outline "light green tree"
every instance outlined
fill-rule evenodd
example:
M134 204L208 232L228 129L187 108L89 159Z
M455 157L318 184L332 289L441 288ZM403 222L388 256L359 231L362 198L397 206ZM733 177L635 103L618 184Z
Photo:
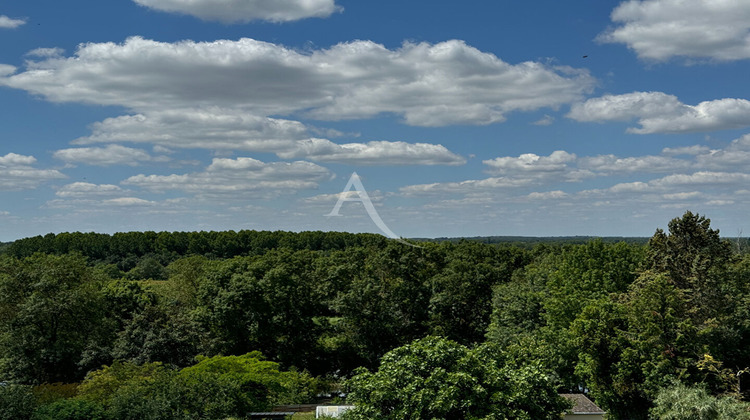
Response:
M447 420L480 419L521 419L536 420L560 418L569 406L556 392L549 378L539 365L511 359L495 347L483 346L471 349L450 340L431 336L393 350L382 357L378 372L372 373L364 369L345 383L350 393L348 401L356 406L344 414L344 419L369 420L443 419Z

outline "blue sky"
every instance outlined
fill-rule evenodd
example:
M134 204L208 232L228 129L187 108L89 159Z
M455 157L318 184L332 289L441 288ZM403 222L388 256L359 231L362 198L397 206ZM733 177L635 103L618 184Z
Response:
M750 186L750 1L692 0L607 1L603 0L488 1L210 0L80 0L65 2L26 0L0 4L0 241L61 231L203 230L250 229L380 232L360 203L344 203L339 217L327 217L355 170L385 224L404 237L503 235L550 236L570 235L647 236L687 210L707 215L726 237L749 232Z

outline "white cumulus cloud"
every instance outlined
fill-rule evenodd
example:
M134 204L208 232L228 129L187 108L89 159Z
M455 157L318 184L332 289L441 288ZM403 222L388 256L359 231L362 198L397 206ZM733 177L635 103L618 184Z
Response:
M120 194L124 191L119 186L108 184L96 184L85 182L75 182L63 186L57 190L55 194L59 197L66 198L82 198L96 196L103 196L116 194Z
M567 117L578 121L589 122L628 121L636 119L641 126L628 128L628 132L639 134L662 133L684 133L742 128L750 126L750 101L745 99L727 98L702 102L694 106L684 104L674 96L659 92L634 92L629 94L615 95L606 95L573 105Z
M0 156L0 191L12 191L37 188L41 183L53 180L66 178L66 176L57 170L49 169L39 169L32 166L38 161L32 156L27 156L14 153L9 153L4 156Z
M443 146L434 144L378 141L362 143L337 144L328 140L315 138L296 142L294 148L288 151L276 153L280 157L286 159L298 158L302 157L315 161L345 163L355 165L461 165L466 163L466 159L453 153Z
M81 148L71 148L59 150L54 153L53 157L71 164L85 164L99 166L126 165L131 166L136 166L143 162L157 160L144 150L131 148L118 145L109 145L102 148L93 147Z
M294 141L309 138L309 128L297 121L256 116L240 110L214 107L205 108L189 108L150 110L144 113L109 118L91 125L92 135L73 140L74 144L114 143L121 142L148 143L170 148L200 148L273 152L286 149L294 144Z
M13 29L23 25L26 23L26 19L15 19L4 15L0 15L0 28L7 29Z
M309 137L315 129L296 121L256 116L238 110L211 107L198 109L168 110L156 110L141 114L116 117L92 124L92 135L74 140L74 144L112 143L117 142L151 143L160 147L222 149L274 153L284 159L297 159L302 158L315 161L368 165L459 165L467 161L441 145L417 143L379 141L360 143L337 144L329 140ZM141 160L149 160L146 155Z
M747 1L733 0L630 0L622 3L612 12L611 17L616 26L599 36L599 41L625 44L643 59L661 61L676 57L684 57L689 59L731 61L750 58L750 5Z
M138 4L153 9L168 12L172 12L191 15L206 20L228 23L247 22L258 20L262 20L274 22L283 22L294 21L307 18L318 18L327 17L342 9L335 4L335 0L133 0Z
M538 62L509 64L492 54L482 52L460 41L449 41L436 44L422 43L406 43L393 51L371 41L355 41L305 53L278 45L249 39L167 43L133 37L122 43L90 43L81 45L73 57L48 59L25 71L0 78L0 85L22 89L56 102L77 102L124 106L137 111L207 107L235 108L259 116L298 114L320 120L333 120L374 117L382 113L394 113L402 116L407 124L422 126L438 126L456 124L487 124L503 121L508 112L552 108L578 100L593 88L595 81L585 70L552 67Z
M710 152L710 148L706 146L698 145L694 145L692 146L679 147L671 148L667 147L662 150L662 154L668 156L691 155L698 155Z
M104 200L100 203L106 206L128 207L139 206L152 206L156 204L155 202L135 197L120 197L116 198Z
M321 181L332 179L331 174L327 169L312 163L303 161L266 163L252 158L240 157L235 159L221 158L214 158L211 164L202 172L166 175L148 175L140 174L124 180L122 184L141 188L153 192L180 191L200 197L246 198L250 195L264 194L279 195L306 189L315 189Z
M672 172L691 168L693 164L691 161L665 156L650 156L628 157L621 158L611 154L580 158L578 162L578 167L586 169L602 174L627 173L637 173Z
M490 160L483 161L483 163L489 167L491 173L504 174L517 171L526 172L561 172L568 168L568 164L576 160L576 155L563 151L555 151L548 156L541 156L529 153L521 155L517 157L500 157Z
M554 191L538 192L533 192L528 195L527 198L533 200L551 200L567 198L569 197L569 194L559 190Z

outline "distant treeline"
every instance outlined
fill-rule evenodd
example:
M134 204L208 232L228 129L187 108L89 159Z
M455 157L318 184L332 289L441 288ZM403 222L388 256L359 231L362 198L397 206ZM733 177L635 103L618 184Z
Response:
M285 248L296 250L326 251L341 250L352 247L383 246L388 239L380 235L314 231L302 232L239 230L241 231L155 232L127 232L111 234L74 232L70 233L49 234L21 239L7 245L4 253L17 258L28 257L38 252L56 255L78 253L94 261L115 263L131 257L141 257L149 255L158 255L167 263L185 255L199 255L211 258L225 259L237 256L260 255L272 249Z
M165 264L185 255L198 255L220 259L251 255L260 255L272 249L285 248L296 250L327 251L342 250L351 247L382 247L389 239L377 234L358 234L338 232L307 231L298 233L283 231L230 230L225 231L169 232L126 232L111 234L77 232L40 235L0 244L0 252L19 258L28 257L37 252L59 255L71 253L78 253L94 261L115 263L129 257L140 257L158 254ZM572 245L586 244L594 239L605 243L625 243L635 245L644 245L648 243L648 237L610 237L576 236L542 237L510 236L480 236L466 237L412 238L414 242L439 242L459 243L465 241L532 248L538 244Z
M475 237L441 237L432 239L420 238L415 240L421 241L440 242L448 242L455 243L463 241L470 241L488 244L495 244L512 245L527 248L532 248L539 244L578 245L585 244L594 240L598 240L604 243L617 243L622 242L635 245L644 245L648 243L649 237L625 237L569 236L543 237L513 236L479 236Z

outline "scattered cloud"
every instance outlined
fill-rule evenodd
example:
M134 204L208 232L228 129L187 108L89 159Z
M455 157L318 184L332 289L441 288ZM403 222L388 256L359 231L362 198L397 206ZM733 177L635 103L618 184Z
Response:
M62 57L65 52L65 50L61 48L55 48L38 48L30 51L26 53L26 56L42 58L58 58Z
M155 202L134 197L119 197L121 198L116 198L104 200L102 203L104 205L122 207L145 206L149 206L157 204Z
M140 174L124 180L122 184L140 188L152 192L180 191L200 197L213 197L220 196L224 198L242 199L259 194L275 196L295 192L299 190L315 189L321 181L332 179L332 175L327 169L312 163L303 161L266 163L252 158L240 157L235 159L215 158L204 172L166 175L148 175Z
M370 41L355 41L320 50L301 52L274 44L247 39L232 41L163 43L135 37L121 43L83 43L72 57L63 58L57 49L37 49L28 54L40 60L27 62L25 72L9 68L0 79L0 85L26 90L54 102L74 102L124 106L134 113L106 119L91 125L91 134L72 141L80 146L101 143L145 143L167 148L186 148L273 153L282 158L364 165L463 165L467 160L438 144L381 141L338 143L315 135L326 131L282 116L291 115L320 120L370 118L386 113L401 115L407 125L436 126L456 124L487 124L503 121L509 112L553 108L578 100L593 88L595 81L586 71L531 62L512 65L458 41L429 44L406 43L393 51ZM153 159L147 152L118 145L101 148L74 148L57 151L54 156L71 164L133 165Z
M572 165L578 160L577 155L563 151L555 151L548 156L541 156L529 153L514 157L500 157L482 162L488 167L487 172L493 175L506 175L517 180L524 179L530 183L538 183L545 179L563 180L572 182L593 176L589 170L579 170Z
M601 209L641 203L648 208L674 209L701 208L742 203L750 205L746 187L750 182L750 133L733 141L724 148L714 149L698 145L664 149L661 155L619 157L614 155L580 156L564 151L556 151L547 156L524 154L517 157L501 157L483 161L489 173L497 176L484 179L404 186L400 190L401 197L431 201L423 206L425 210L441 209L452 210L474 208L493 209L499 206L507 210L524 203L554 200L557 205L590 209ZM604 185L592 190L591 185ZM662 174L656 178L650 174Z
M169 158L161 157L154 158L144 150L131 148L118 145L110 145L103 148L89 147L91 148L72 148L59 150L53 153L53 157L71 164L84 164L98 166L106 166L121 165L136 166L143 162L169 160Z
M690 59L728 61L746 59L750 58L750 3L742 1L708 0L630 0L620 4L610 15L615 27L599 36L598 41L609 43L623 43L636 52L640 59L663 61L675 57L683 57Z
M636 119L641 126L637 128L628 128L627 132L639 134L664 133L684 133L742 128L750 126L750 101L743 99L727 98L702 102L694 106L683 104L674 96L659 92L635 92L627 94L604 96L573 105L567 117L584 122L630 121Z
M719 186L723 185L742 186L750 182L750 174L739 173L702 171L689 174L678 174L670 175L660 179L650 182L651 185L658 186L696 186L700 185L707 186Z
M532 123L533 125L542 126L548 126L554 123L555 119L555 118L549 115L545 115L543 118Z
M0 78L0 85L26 90L54 102L75 102L124 106L137 111L210 107L233 108L258 116L299 114L311 119L332 120L369 118L385 113L401 115L407 124L418 126L442 126L454 124L488 124L503 121L509 112L554 108L580 99L593 88L595 81L585 70L551 66L537 62L526 62L514 65L456 40L439 43L406 43L393 51L371 41L355 41L336 45L328 49L300 52L279 45L250 39L167 43L132 37L122 43L90 43L81 45L73 57L49 59L35 64L23 72ZM34 71L41 65L46 71Z
M698 145L692 145L694 146L689 146L673 148L665 148L662 150L662 154L668 156L693 155L697 155L704 154L710 152L710 148L706 146Z
M492 177L487 179L477 180L469 180L458 182L454 182L423 184L406 186L399 189L400 193L404 196L417 196L434 195L457 194L463 194L474 193L484 191L496 191L502 189L509 189L529 186L533 184L532 180L527 178L517 179L506 177Z
M691 199L699 197L701 193L697 191L693 191L689 192L685 192L665 194L662 197L667 200L684 200Z
M511 172L561 172L568 168L567 164L576 160L576 155L562 151L556 151L548 156L539 156L531 153L523 154L518 157L500 157L490 160L483 161L483 163L489 167L491 173L498 174L505 174Z
M123 189L118 186L109 184L96 184L84 182L75 182L61 187L56 191L56 196L63 198L81 198L103 196L115 195L123 193Z
M25 24L27 20L23 19L14 19L4 15L0 15L0 28L5 29L14 29Z
M734 205L736 201L732 200L711 200L706 203L707 205L716 206L721 206Z
M653 173L670 172L688 169L694 166L692 162L667 156L648 156L620 158L611 154L591 157L584 157L578 160L578 167L602 174L629 173Z
M397 165L462 165L466 163L466 159L451 152L443 146L434 144L378 141L362 143L337 144L325 139L311 139L296 142L294 148L288 151L276 153L283 159L304 158L314 161L344 163L355 165L378 165L382 166Z
M74 144L82 145L98 143L116 143L121 142L148 143L170 148L198 148L273 152L286 149L293 145L296 140L306 139L310 136L308 127L300 122L275 118L259 117L242 110L216 107L149 110L144 113L109 118L91 125L92 135L73 140Z
M236 110L211 107L199 109L149 111L148 113L111 118L92 124L90 136L78 138L72 142L79 145L120 142L151 143L162 149L167 148L201 148L217 150L235 150L274 153L284 159L305 159L322 162L331 162L364 165L460 165L466 162L464 158L453 153L441 145L417 143L379 141L360 143L337 144L329 140L310 137L311 133L316 130L296 121L255 116ZM134 149L129 153L112 150L110 154L123 157L134 154ZM103 149L66 149L83 155L85 150L96 150L102 153ZM125 162L150 159L145 155L140 159L130 159Z
M533 192L528 195L527 198L533 200L551 200L567 198L570 195L560 190L554 190L556 191L538 192Z
M133 0L138 4L156 10L191 15L204 20L217 21L228 23L237 23L261 20L276 22L286 22L309 18L324 18L343 9L336 5L334 0Z
M38 161L32 156L26 156L13 153L9 153L4 156L0 156L0 191L11 191L37 188L41 183L53 180L66 178L66 176L57 170L49 169L39 169L32 166Z

